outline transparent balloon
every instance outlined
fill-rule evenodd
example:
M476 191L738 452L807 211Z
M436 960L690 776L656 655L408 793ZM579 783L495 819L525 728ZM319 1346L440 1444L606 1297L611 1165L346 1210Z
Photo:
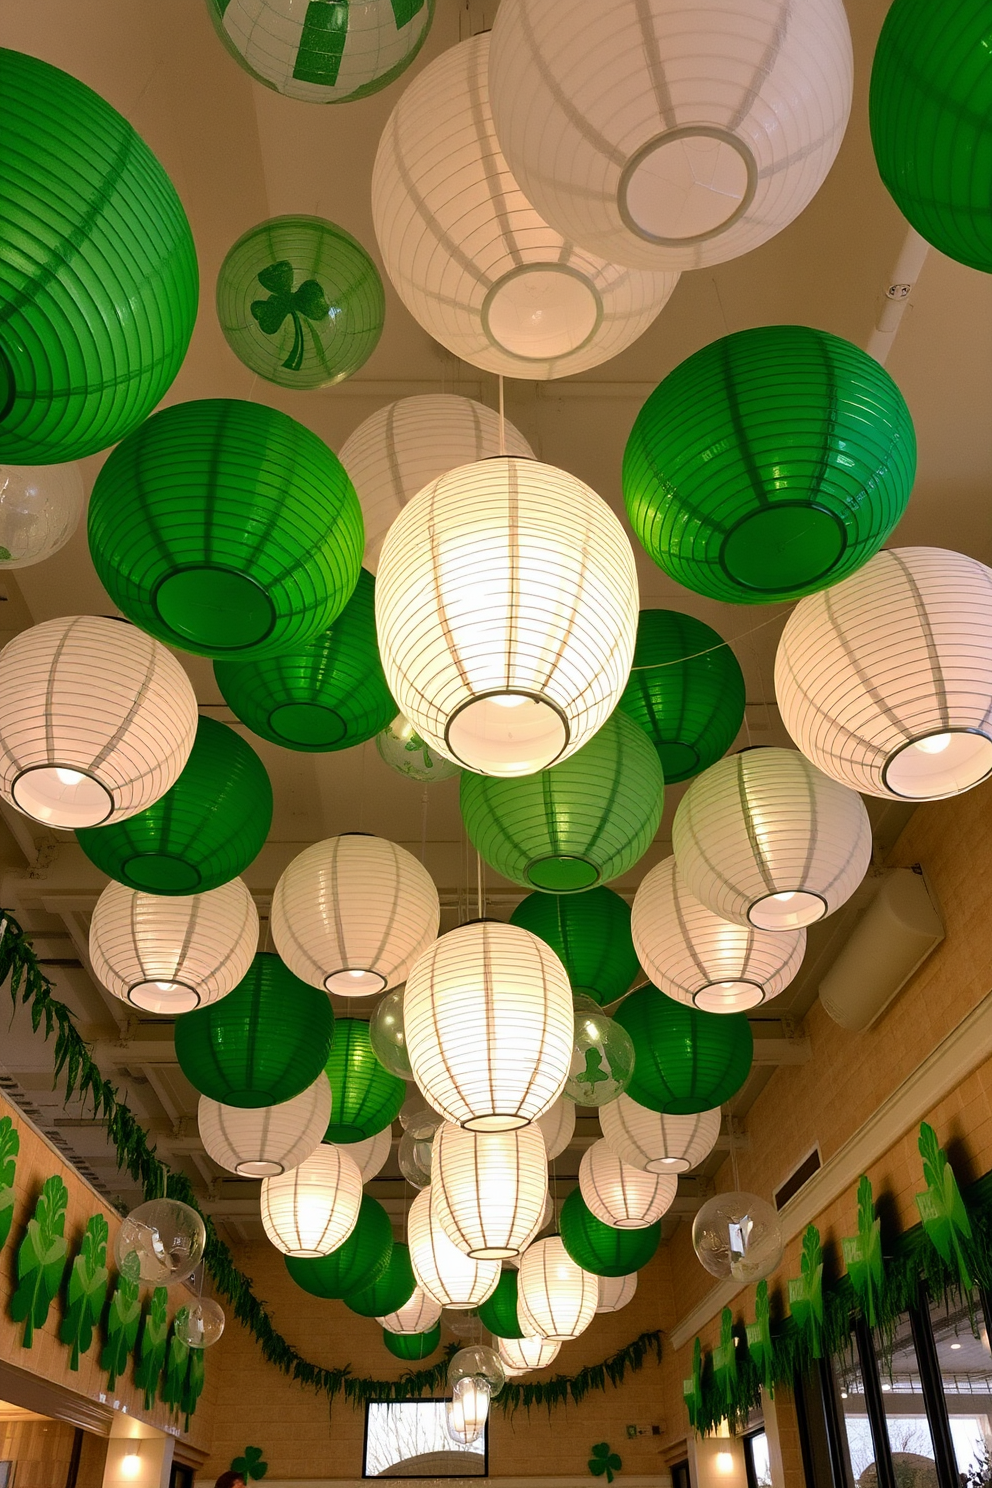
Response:
M571 1065L563 1094L578 1105L589 1107L606 1105L616 1100L626 1088L632 1076L634 1063L634 1047L626 1030L605 1014L592 998L580 994L574 998L575 1014L575 1041Z
M411 1132L405 1131L398 1145L397 1159L400 1170L404 1178L414 1187L421 1190L427 1188L431 1181L431 1168L433 1144L433 1136L426 1139L415 1138Z
M449 1386L454 1387L459 1380L468 1379L483 1381L488 1385L491 1398L496 1399L505 1384L505 1371L503 1363L495 1350L484 1345L478 1344L462 1349L454 1355L449 1363L447 1379Z
M430 1141L445 1118L426 1101L419 1089L415 1089L404 1103L399 1112L399 1119L404 1131L410 1133L413 1139Z
M369 1023L369 1038L374 1053L381 1064L391 1073L410 1082L413 1076L407 1051L403 1015L403 988L396 988L383 996L376 1006Z
M401 714L376 736L376 748L383 761L400 774L424 783L448 779L460 774L460 767L439 754L418 735L409 721Z
M206 1239L204 1222L195 1210L180 1201L165 1198L147 1202L137 1207L122 1222L115 1241L115 1257L120 1272L129 1278L156 1285L171 1285L187 1280L203 1255Z
M784 1240L776 1211L771 1204L757 1195L745 1192L730 1192L716 1195L700 1208L693 1223L692 1240L697 1257L708 1272L717 1278L733 1278L743 1283L755 1282L769 1275L779 1264L783 1254Z
M203 1349L217 1342L223 1333L226 1321L224 1311L217 1302L209 1298L202 1298L197 1302L179 1309L175 1318L175 1334L190 1347Z
M466 1377L458 1380L453 1387L453 1396L446 1408L446 1428L451 1439L462 1445L469 1445L482 1435L488 1415L491 1393L488 1383L482 1379Z
M0 463L0 569L22 568L41 562L63 547L75 531L85 506L85 492L80 468L75 462L46 466L25 466Z

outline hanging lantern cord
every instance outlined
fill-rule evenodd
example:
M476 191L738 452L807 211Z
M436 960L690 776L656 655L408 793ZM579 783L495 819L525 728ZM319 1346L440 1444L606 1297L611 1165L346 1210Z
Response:
M733 1115L728 1107L727 1116L729 1143L735 1193L739 1192L740 1188L736 1144L735 1144L734 1121Z
M499 373L498 380L499 414L499 432L500 456L506 456L505 423L504 396L504 382L503 375Z
M483 865L481 854L477 851L477 915L480 920L485 917L485 906L483 872Z

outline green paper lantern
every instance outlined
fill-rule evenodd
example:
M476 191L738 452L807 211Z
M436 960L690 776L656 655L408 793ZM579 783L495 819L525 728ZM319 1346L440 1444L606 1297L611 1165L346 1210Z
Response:
M470 840L486 862L507 879L523 886L561 894L582 892L626 872L644 854L653 839L661 819L664 781L657 755L646 735L622 713L616 712L589 742L563 763L526 777L500 778L463 773L461 780L461 813Z
M0 394L0 462L42 465L75 460L114 445L144 420L170 387L185 356L198 309L198 273L194 244L184 209L164 169L129 122L82 82L42 60L0 48Z
M338 619L328 631L300 648L271 657L214 662L214 673L220 691L236 716L258 736L285 747L306 752L325 752L348 748L372 738L395 717L396 705L391 698L379 657L374 618L374 577L362 568L356 588Z
M363 1317L381 1317L399 1310L411 1299L417 1284L411 1264L408 1246L401 1242L394 1242L388 1266L375 1281L363 1289L348 1293L344 1298L345 1303L354 1312Z
M904 216L928 243L962 264L992 273L992 32L988 0L896 0L885 19L875 54L869 94L869 120L875 156L881 178Z
M105 826L79 829L75 835L86 856L108 876L133 889L164 896L189 895L217 888L241 874L261 850L271 825L273 802L271 783L261 760L248 743L226 725L201 716L189 760L171 788L151 806L129 818Z
M389 1265L394 1245L390 1220L382 1205L367 1195L363 1195L356 1225L345 1242L326 1256L315 1258L284 1257L291 1278L305 1291L316 1297L331 1299L342 1299L373 1286L386 1271Z
M113 451L97 478L89 509L89 548L100 579L119 608L150 634L181 649L212 657L232 655L268 656L299 647L331 627L357 584L365 533L358 499L343 466L317 435L285 414L258 404L215 398L175 405L154 415Z
M679 584L711 598L743 605L795 599L834 584L861 566L880 548L906 508L915 475L916 447L912 419L896 384L877 362L850 342L798 324L755 328L727 336L701 349L668 375L640 410L626 447L621 480L632 528L652 559Z
M638 1229L618 1229L604 1223L593 1215L583 1200L580 1190L576 1188L567 1197L562 1207L559 1226L561 1239L567 1253L576 1264L594 1275L612 1277L629 1275L639 1270L652 1259L660 1243L661 1221Z
M258 953L242 983L221 1000L178 1017L175 1026L176 1057L185 1076L198 1092L226 1105L252 1109L280 1104L300 1094L318 1078L328 1055L334 1033L334 1015L327 995L296 978L275 954Z
M340 1018L337 1023L334 1042L326 1062L326 1072L332 1089L332 1115L324 1140L345 1144L368 1139L389 1126L396 1117L407 1096L407 1082L386 1070L377 1059L371 1046L368 1022L355 1018Z
M618 707L644 729L654 743L668 785L690 778L718 760L733 743L743 722L746 696L743 674L733 651L712 628L689 615L665 610L640 611L632 670Z
M311 389L342 382L368 361L381 336L385 310L383 286L375 264L359 242L337 225L312 216L285 216L272 219L249 230L232 246L221 267L217 283L217 314L226 341L243 364L269 381L286 388Z
M626 1094L637 1103L662 1114L688 1115L716 1108L732 1098L748 1078L753 1056L753 1038L749 1022L743 1013L715 1014L679 1003L650 986L631 993L620 1005L613 1018L628 1031L635 1048L635 1069Z
M601 1005L609 1004L626 993L638 972L638 961L631 935L631 907L611 889L601 886L576 897L537 892L528 895L511 914L511 923L532 932L547 943L563 961L574 994L585 994Z
M419 1361L434 1353L440 1344L441 1334L441 1326L439 1321L433 1328L425 1332L413 1334L395 1334L383 1328L383 1341L387 1350L397 1358L407 1361Z
M497 1337L517 1339L525 1336L518 1319L518 1274L516 1270L507 1269L502 1271L495 1290L478 1309L478 1315L484 1327Z

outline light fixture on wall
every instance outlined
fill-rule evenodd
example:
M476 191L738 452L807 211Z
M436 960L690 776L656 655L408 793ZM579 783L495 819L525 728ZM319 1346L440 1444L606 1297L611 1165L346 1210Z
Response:
M140 1477L142 1464L141 1453L141 1440L130 1440L127 1450L121 1458L120 1469L121 1476L131 1481Z
M593 1216L604 1224L620 1229L639 1229L653 1224L667 1212L675 1198L678 1180L676 1173L653 1173L623 1162L604 1139L600 1139L585 1151L579 1166L579 1186L582 1198Z
M265 1178L289 1171L311 1156L322 1141L331 1113L331 1090L323 1073L297 1097L272 1106L250 1109L224 1105L205 1096L200 1097L197 1116L199 1132L208 1156L221 1167L244 1177Z
M621 1095L617 1101L600 1109L600 1118L604 1139L622 1161L650 1172L671 1173L687 1172L698 1166L713 1149L720 1134L721 1113L719 1108L688 1115L663 1115L647 1109L626 1095Z
M274 1246L288 1256L302 1258L323 1257L339 1248L356 1228L362 1197L361 1174L343 1149L323 1143L307 1158L291 1170L264 1179L261 1188L261 1216L266 1235Z
M434 1213L429 1186L417 1194L410 1207L408 1218L408 1241L414 1273L418 1283L425 1293L442 1306L460 1310L475 1309L495 1290L500 1274L500 1261L474 1260L456 1247L445 1233Z
M509 1131L472 1131L446 1122L439 1130L433 1144L431 1195L435 1216L451 1242L473 1259L501 1259L521 1253L542 1221L548 1190L547 1152L539 1123Z
M583 1269L570 1258L559 1234L533 1242L525 1252L519 1266L518 1305L520 1321L528 1336L537 1336L560 1342L577 1338L591 1322L598 1304L598 1278Z

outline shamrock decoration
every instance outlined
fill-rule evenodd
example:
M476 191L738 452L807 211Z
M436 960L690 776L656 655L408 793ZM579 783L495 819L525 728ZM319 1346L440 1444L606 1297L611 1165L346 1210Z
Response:
M281 366L291 371L299 371L302 366L304 353L303 318L316 322L326 318L331 312L320 284L314 279L305 280L294 292L293 287L294 270L290 261L282 260L263 269L257 276L258 282L271 293L268 299L251 302L251 312L263 333L273 336L278 333L288 315L293 319L294 339L290 352Z
M253 1479L262 1479L268 1471L268 1463L262 1460L262 1449L256 1446L247 1446L243 1455L233 1460L230 1465L230 1470L237 1473L245 1479L246 1483Z
M592 1456L588 1463L589 1472L594 1476L605 1476L608 1484L612 1484L615 1474L622 1469L622 1461L619 1455L611 1451L607 1443L602 1442L592 1446Z

